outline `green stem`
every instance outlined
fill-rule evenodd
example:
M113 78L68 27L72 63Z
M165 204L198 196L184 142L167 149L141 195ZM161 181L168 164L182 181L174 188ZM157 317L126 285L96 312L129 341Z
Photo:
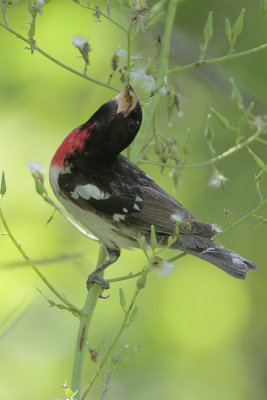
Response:
M79 314L80 310L77 308L62 295L58 292L55 288L46 278L40 271L38 268L31 260L28 256L23 249L21 245L15 238L9 228L5 219L1 207L0 209L0 218L7 232L9 237L18 250L26 261L34 270L41 279L45 284L54 294L57 297L70 309L74 311Z
M54 201L49 197L46 195L42 195L42 197L45 201L51 205L64 216L65 219L69 222L82 234L88 238L95 241L99 241L99 239L92 235L85 229L82 227L68 215L64 209L62 208Z
M61 67L79 76L89 81L104 87L108 88L117 92L120 92L120 89L112 85L110 85L106 83L92 77L84 74L68 66L55 58L47 53L39 47L35 46L34 50L35 50ZM22 40L28 44L31 45L31 44L30 40L29 40L8 26L4 24L0 21L0 25L18 38Z
M161 51L159 65L159 69L156 82L155 87L160 87L164 81L165 76L167 75L168 67L169 54L172 30L176 12L177 5L180 0L170 0L169 3L166 17L166 21L164 35L163 37ZM150 135L149 125L155 109L159 100L160 94L158 91L150 100L145 109L144 112L142 124L139 134L136 138L132 146L132 161L137 163L140 151L147 139Z
M171 164L154 161L143 160L139 160L139 163L160 166L177 169L184 168L182 169L191 168L197 168L206 166L217 162L222 160L235 153L241 149L245 147L250 143L254 141L263 131L263 128L259 128L254 134L242 142L234 146L223 153L209 160L205 161L201 163L184 165L179 164L175 165L176 164Z
M263 50L267 48L267 43L264 44L259 46L251 49L236 53L232 54L228 54L224 56L216 58L205 60L194 62L190 64L182 66L178 66L171 69L166 73L169 75L178 72L189 70L200 66L212 64L219 63L237 58L248 55L256 53Z
M127 327L129 318L134 305L137 297L140 292L140 289L136 289L132 300L129 307L126 312L121 326L116 336L108 350L97 369L96 370L90 382L84 391L81 400L84 400L89 392L97 377L98 377L102 370L109 357L117 343L121 335L125 329Z
M234 223L232 225L222 232L221 232L214 237L214 239L217 239L221 237L245 221L260 209L267 204L267 199L266 199L259 203L259 204L257 207L247 214Z
M128 51L127 52L127 73L128 71L127 78L127 84L129 87L130 83L130 79L131 61L131 35L132 27L133 25L131 21L129 28L129 30L127 32Z
M82 7L87 9L98 13L110 22L117 26L118 27L122 30L127 33L128 32L126 28L125 28L120 24L114 20L106 14L104 13L99 9L94 8L80 3L75 3Z
M73 367L71 388L73 392L77 392L74 400L81 400L81 385L82 375L84 360L85 351L87 347L86 345L87 341L88 331L90 324L99 296L104 289L98 284L94 284L88 292L82 311L76 343ZM97 266L101 265L105 261L106 257L106 252L103 244L101 244L98 257Z

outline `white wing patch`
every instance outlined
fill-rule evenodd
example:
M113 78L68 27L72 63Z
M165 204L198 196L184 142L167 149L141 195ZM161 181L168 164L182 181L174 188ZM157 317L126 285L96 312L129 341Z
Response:
M85 185L77 185L74 190L71 194L73 198L77 199L80 197L85 198L83 199L88 200L92 198L96 200L104 200L110 198L110 194L107 192L102 191L96 186L91 184L87 184Z
M135 203L133 207L133 209L138 210L136 211L140 211L140 210L139 206Z
M170 219L176 222L183 222L184 220L184 213L177 210L174 214L171 215Z
M113 216L113 220L116 222L121 222L119 221L125 220L126 215L125 217L125 215L117 214L115 213Z
M209 247L211 248L207 248L207 249L202 251L201 254L204 254L210 252L212 252L216 249L213 247Z
M127 213L128 211L128 209L127 208L123 208L123 212Z

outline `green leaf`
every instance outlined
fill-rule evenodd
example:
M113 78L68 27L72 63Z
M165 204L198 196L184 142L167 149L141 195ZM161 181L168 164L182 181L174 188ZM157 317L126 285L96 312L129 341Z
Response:
M243 113L242 115L237 122L237 126L240 128L244 126L247 122L250 117L252 110L254 106L254 104L252 101L249 106L247 108Z
M187 129L187 132L183 146L183 153L187 156L189 156L191 154L192 148L190 137L190 129Z
M205 130L204 135L208 143L211 143L214 137L214 132L212 124L212 115L210 114L208 114L207 119L207 124Z
M235 38L241 34L243 30L243 24L245 12L247 10L243 9L242 9L237 19L234 24L232 30L233 28L233 35Z
M261 160L247 145L247 149L254 159L257 164L261 169L261 170L266 171L267 171L267 167L263 160Z
M225 33L228 41L231 43L232 39L232 29L231 24L229 18L225 18Z
M151 225L151 229L150 242L151 249L154 251L156 249L157 245L157 241L154 225Z
M1 185L0 189L0 193L3 197L6 192L6 186L5 173L3 170L2 172Z
M174 183L175 190L177 190L179 182L179 175L177 170L174 170L172 174L173 183Z
M213 12L211 11L209 11L209 13L207 21L203 31L203 34L205 43L208 43L211 38L212 38L213 34L212 18Z
M242 108L243 99L241 94L238 88L235 83L233 78L230 78L230 84L231 82L232 90L231 99L238 108Z
M146 24L148 25L145 27L149 29L153 27L164 17L165 13L164 11L162 12L161 12L153 18L149 20L150 21Z
M167 109L168 119L168 126L171 127L175 109L176 108L175 95L173 88L169 88L168 95Z
M143 273L138 279L136 283L137 288L139 289L143 289L145 287L147 278L147 272L148 272L146 268Z
M230 128L230 125L227 119L222 114L217 111L212 107L209 107L212 113L216 116L218 120L221 124L222 126L226 128Z
M122 288L119 289L120 300L120 304L123 310L125 311L126 302L126 298L124 292Z
M135 306L129 318L129 320L131 323L135 320L138 310L138 306Z
M267 0L261 0L261 8L263 13L266 18L267 16Z
M47 194L47 192L44 186L42 179L41 179L36 175L38 174L32 173L32 175L34 179L36 192L40 195L43 196L45 194Z

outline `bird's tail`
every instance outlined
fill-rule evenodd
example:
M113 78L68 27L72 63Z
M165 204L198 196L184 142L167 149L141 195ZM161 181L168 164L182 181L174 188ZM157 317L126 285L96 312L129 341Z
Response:
M251 261L247 260L238 254L217 244L208 238L186 235L180 235L176 241L171 247L182 250L188 253L198 257L211 263L218 267L230 275L236 278L241 279L245 279L249 271L257 270L257 265Z

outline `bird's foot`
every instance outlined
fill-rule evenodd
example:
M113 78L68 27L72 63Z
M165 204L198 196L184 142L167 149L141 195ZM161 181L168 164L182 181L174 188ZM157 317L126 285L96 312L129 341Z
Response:
M99 284L105 289L109 289L110 287L109 282L102 277L96 273L92 272L89 276L86 283L86 286L88 290L92 287L93 283L95 283Z

